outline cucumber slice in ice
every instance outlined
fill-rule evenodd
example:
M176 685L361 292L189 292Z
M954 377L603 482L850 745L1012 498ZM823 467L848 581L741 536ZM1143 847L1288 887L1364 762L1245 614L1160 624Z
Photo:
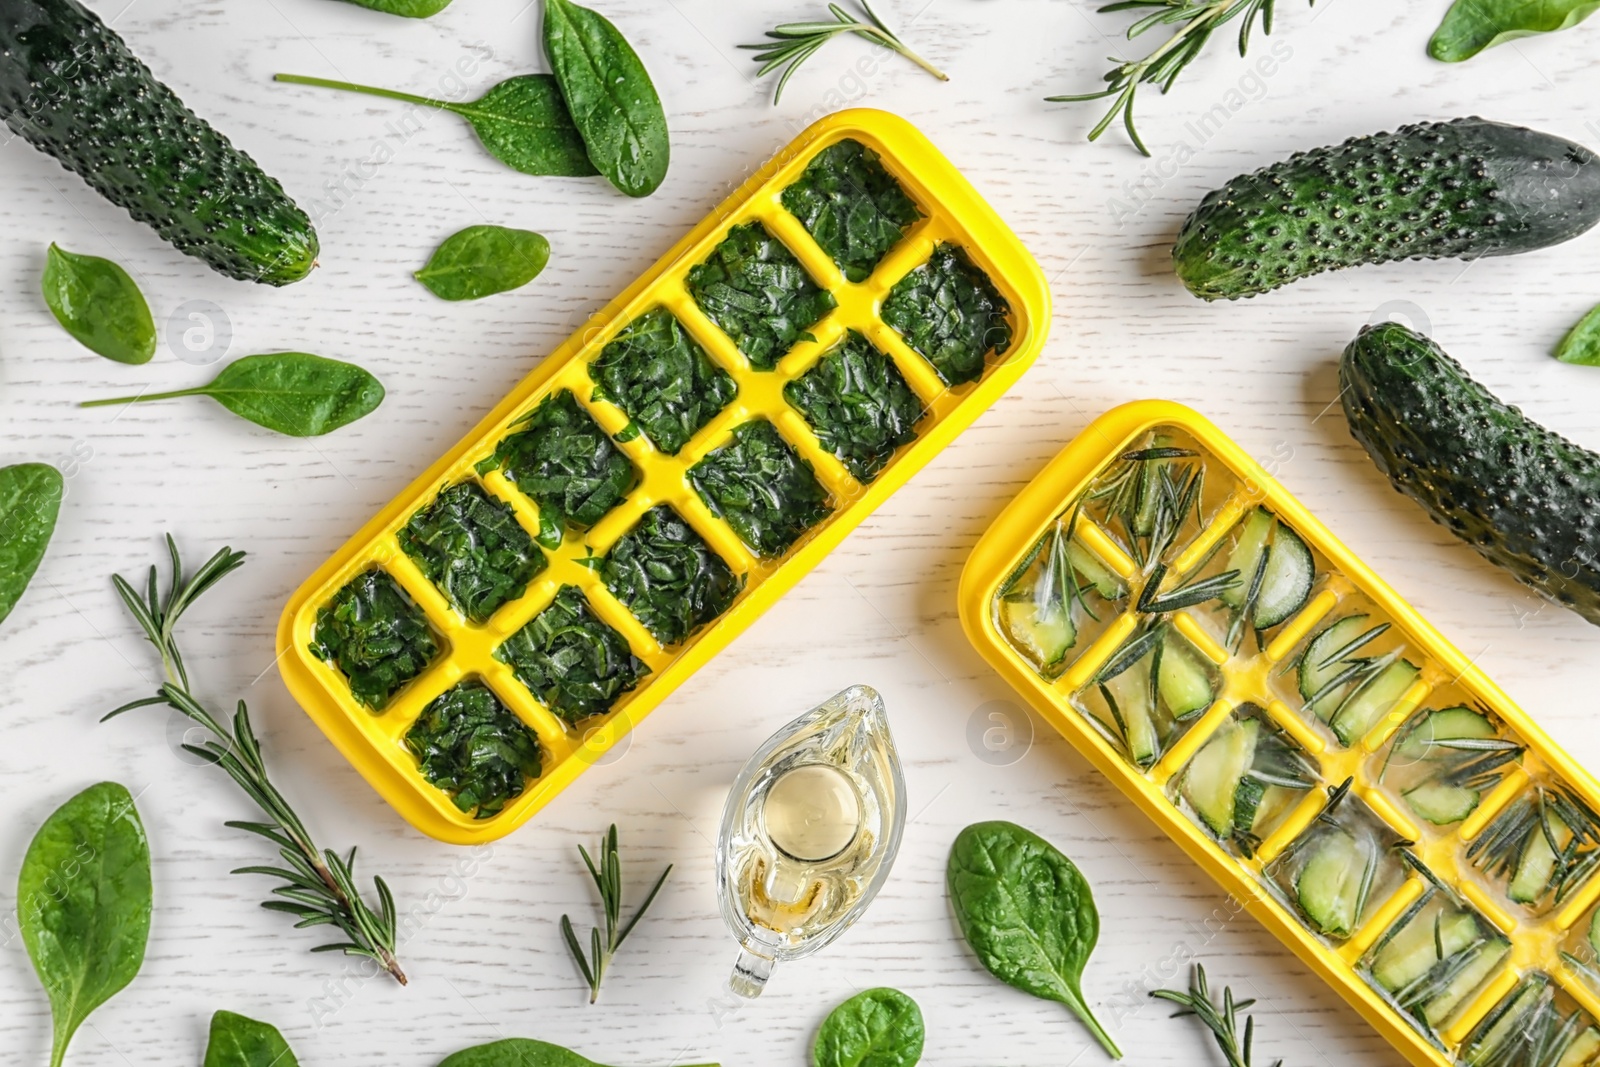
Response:
M1135 476L1138 480L1136 489L1137 501L1133 518L1134 533L1140 537L1148 537L1154 532L1163 480L1163 468L1173 461L1165 458L1153 458L1140 461ZM1152 439L1150 447L1156 449L1172 447L1172 439L1166 435L1157 435Z
M1512 901L1527 905L1535 904L1545 895L1554 875L1558 857L1544 831L1536 824L1529 832L1523 844L1515 873L1507 888L1507 895ZM1564 848L1571 836L1570 830L1562 819L1554 813L1548 813L1551 832L1559 846Z
M1437 781L1428 781L1403 792L1403 796L1407 804L1418 817L1435 826L1449 826L1461 821L1475 810L1480 800L1480 792L1468 788Z
M1257 719L1234 719L1223 725L1191 761L1184 776L1183 794L1209 829L1220 837L1227 837L1235 828L1238 791L1253 763L1261 725Z
M1586 1067L1594 1062L1597 1056L1600 1056L1600 1029L1591 1026L1576 1037L1556 1063L1556 1067Z
M1041 671L1059 665L1076 642L1077 634L1068 606L1055 601L1049 601L1042 605L1029 593L1017 599L1003 598L1000 607L1002 625L1013 641Z
M1223 604L1236 610L1242 607L1249 591L1249 585L1258 568L1261 556L1266 551L1276 520L1268 511L1258 507L1241 524L1239 537L1224 569L1237 571L1240 576L1240 582L1221 594L1220 599Z
M1359 741L1401 698L1410 688L1419 673L1419 668L1404 660L1395 660L1373 676L1340 705L1330 724L1336 736L1347 747Z
M1372 859L1354 835L1344 829L1333 829L1323 834L1314 842L1296 881L1296 891L1300 908L1318 931L1330 937L1348 938L1358 924Z
M1156 731L1147 671L1135 668L1125 671L1104 683L1116 704L1123 728L1124 740L1130 759L1140 767L1149 767L1159 756L1159 741Z
M1122 598L1126 591L1120 577L1089 550L1075 541L1067 543L1066 552L1067 560L1084 582L1089 583L1103 599L1114 601Z
M1257 630L1266 630L1279 624L1300 611L1309 599L1315 572L1314 562L1309 549L1295 532L1279 521L1270 544L1268 559L1251 622Z
M1368 615L1358 614L1338 620L1318 633L1308 644L1299 662L1299 688L1302 698L1309 701L1320 693L1349 666L1340 654L1368 630ZM1337 707L1340 689L1323 696L1311 710L1325 721Z
M1600 961L1600 908L1597 908L1592 916L1587 935L1588 944L1596 959Z
M1463 1062L1469 1067L1484 1067L1505 1062L1502 1047L1522 1037L1530 1015L1537 1009L1547 992L1548 979L1535 978L1526 981L1512 999L1493 1011L1470 1044L1463 1057Z
M1461 705L1431 711L1407 733L1404 740L1395 750L1395 757L1410 761L1445 758L1455 751L1447 747L1437 747L1438 742L1462 740L1481 740L1494 738L1496 733L1494 726L1486 716L1473 709Z
M1213 703L1215 696L1211 675L1197 653L1185 642L1169 633L1164 636L1159 669L1158 688L1162 702L1176 720L1185 721L1202 712Z
M1422 1018L1430 1027L1437 1028L1447 1024L1454 1016L1457 1010L1490 976L1509 952L1510 946L1504 939L1482 943L1474 952L1473 960L1461 970L1445 989L1423 1006Z
M1423 976L1438 963L1470 948L1481 936L1477 920L1471 913L1457 911L1439 916L1437 921L1415 918L1385 943L1373 960L1373 976L1387 991L1396 992Z

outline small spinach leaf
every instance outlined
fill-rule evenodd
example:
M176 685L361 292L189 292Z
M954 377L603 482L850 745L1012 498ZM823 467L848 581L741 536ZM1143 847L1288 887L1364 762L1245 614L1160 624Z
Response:
M373 375L358 366L306 353L286 352L244 357L227 366L210 384L190 389L85 402L80 407L96 407L207 395L238 416L270 430L290 436L305 437L327 434L372 413L386 396L383 386Z
M213 1016L210 1023L208 1042L202 1067L298 1067L298 1061L279 1030L272 1025L220 1009Z
M30 463L0 468L0 622L4 621L23 594L41 563L54 532L64 491L64 481L58 470L46 464Z
M1554 353L1556 359L1566 363L1591 366L1600 365L1600 304L1583 316L1571 329L1558 345Z
M99 257L70 253L51 243L42 280L43 297L57 320L73 337L96 354L123 364L146 364L152 359L156 345L156 331L147 302L131 277L116 263Z
M625 638L595 614L580 589L571 585L562 587L551 604L494 651L495 658L511 666L517 676L552 713L570 724L606 711L650 671L633 653Z
M526 530L519 524L512 509L469 480L444 489L431 504L416 512L396 537L401 548L466 617L476 623L486 622L501 606L522 596L531 580L544 570L547 562Z
M982 377L986 354L992 350L998 357L1009 349L1012 337L1008 320L1009 304L995 288L988 276L960 248L942 243L936 246L928 262L911 271L892 288L882 307L882 320L902 335L911 348L930 362L948 386L960 385Z
M587 147L589 159L617 189L634 198L653 194L665 178L669 166L670 140L666 117L659 96L642 61L617 28L603 16L568 0L546 0L544 27L545 50L564 99Z
M54 1030L51 1067L59 1067L75 1031L96 1008L133 981L144 959L152 911L151 861L147 837L130 793L118 783L104 782L82 791L51 815L33 838L24 858L18 885L18 916L24 944L51 1003Z
M1600 0L1456 0L1428 43L1428 52L1432 58L1446 62L1459 62L1470 58L1487 48L1523 37L1572 28L1600 9Z
M833 294L819 287L792 252L768 232L760 221L734 226L706 260L692 267L685 282L700 309L727 335L756 370L772 370L798 341L814 339L808 330L838 305Z
M425 615L389 573L373 567L345 584L318 612L311 651L321 659L337 666L346 676L354 698L373 711L381 711L398 691L423 672L442 649Z
M768 420L756 420L734 427L732 440L706 456L689 471L690 482L711 511L730 525L743 542L760 555L773 558L785 552L809 529L825 519L831 512L828 490L818 482L809 463L786 442Z
M609 343L589 365L589 374L598 386L593 396L619 405L659 450L675 456L689 439L729 403L737 393L737 385L727 373L711 362L705 351L666 307L657 307L634 320Z
M549 259L550 247L546 238L536 232L490 225L475 225L462 230L448 238L435 250L429 262L413 276L437 296L450 301L472 300L518 288L529 283L542 272Z
M430 702L404 736L406 748L417 758L423 778L449 795L457 808L484 820L500 813L507 803L524 793L527 781L541 776L542 752L538 736L484 684L474 681L455 686Z
M923 1016L914 999L891 987L867 990L847 1000L833 1010L822 1025L813 1049L813 1067L913 1067L920 1059L924 1048L925 1032Z
M472 1047L453 1054L440 1063L438 1067L603 1067L588 1059L567 1049L542 1041L512 1038ZM721 1067L717 1064L701 1064L694 1067Z
M668 646L680 642L727 611L744 585L744 577L736 577L725 561L668 505L662 504L646 512L637 525L616 542L604 558L600 568L607 587L659 641Z
M589 158L586 147L551 75L521 75L501 81L476 101L456 102L439 100L396 91L307 76L277 74L275 81L365 94L449 111L467 120L487 150L500 161L523 173L538 176L591 176L599 173Z
M886 169L875 152L858 141L846 138L829 146L812 159L798 180L783 190L781 197L784 207L795 216L851 282L865 282L885 255L902 239L907 228L922 217L922 213Z
M1062 1003L1086 1025L1109 1055L1121 1059L1120 1050L1091 1014L1080 989L1082 971L1098 940L1098 916L1090 887L1074 864L1050 843L1014 823L995 821L970 825L956 837L947 865L947 888L959 927L982 965L1002 981L1032 995Z

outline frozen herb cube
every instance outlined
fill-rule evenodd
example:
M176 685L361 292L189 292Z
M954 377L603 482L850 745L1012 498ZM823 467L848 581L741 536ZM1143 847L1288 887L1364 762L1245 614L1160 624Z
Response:
M540 541L559 543L559 526L564 523L579 527L591 526L618 504L635 483L635 469L568 389L547 397L517 424L522 428L502 439L492 456L478 465L479 474L499 467L540 507Z
M417 512L396 537L401 547L427 577L473 622L483 623L501 606L522 596L531 580L546 567L545 559L531 537L516 520L513 510L470 481L445 488L431 504Z
M948 385L955 386L981 378L986 354L991 350L998 356L1009 349L1012 338L1008 319L1009 305L993 285L987 274L975 265L962 250L948 244L938 244L928 262L915 269L893 287L882 308L882 320L900 333L911 347L930 362Z
M482 820L493 816L524 792L527 781L541 775L542 751L538 736L500 701L494 692L480 682L467 682L452 688L430 702L405 735L405 745L418 760L421 773L433 785L447 793L458 808Z
M675 456L689 440L734 398L738 388L731 377L711 361L702 348L668 309L660 306L634 320L604 348L588 369L597 386L595 398L608 400L621 407L657 449Z
M660 642L676 644L726 611L744 584L694 529L665 504L647 511L638 524L616 543L605 558L601 571L608 588Z
M901 240L907 228L923 215L881 163L876 153L856 140L845 139L827 147L814 158L797 181L782 192L783 207L798 218L816 242L832 258L849 281L858 283L867 279L885 255Z
M898 447L916 438L915 425L926 411L890 357L881 354L861 334L851 331L846 339L803 376L785 386L784 398L807 418L823 447L835 454L858 481L869 483L880 473Z
M757 221L734 227L706 261L693 267L687 275L687 287L704 313L730 337L755 370L771 370L798 341L814 339L808 331L837 305L832 294L820 288L790 251Z
M553 602L495 651L495 658L511 666L518 677L552 713L570 723L605 712L648 673L648 667L633 654L625 638L597 616L576 586L562 586Z
M442 648L426 617L389 573L371 568L344 585L318 613L311 650L318 657L337 666L345 675L354 698L374 711L381 711L398 691L423 672Z
M708 455L689 472L697 493L713 512L726 521L747 545L762 556L781 555L810 528L825 519L831 511L827 490L817 481L809 464L781 437L769 421L757 420L735 427L731 441Z

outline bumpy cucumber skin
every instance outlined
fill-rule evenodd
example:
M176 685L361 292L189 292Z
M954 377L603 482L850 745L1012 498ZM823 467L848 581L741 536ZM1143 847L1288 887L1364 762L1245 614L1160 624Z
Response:
M1352 434L1398 491L1416 501L1434 519L1489 560L1545 596L1600 626L1600 457L1542 427L1492 395L1431 340L1395 322L1366 327L1346 349L1340 363L1341 399Z
M11 129L82 177L90 186L179 249L231 277L279 286L305 278L314 265L319 245L310 219L256 163L190 110L133 55L121 38L76 0L6 0L0 7L0 115Z
M1177 275L1195 295L1208 300L1254 296L1322 271L1415 258L1474 258L1532 251L1574 238L1600 221L1600 157L1581 145L1548 134L1477 118L1418 124L1309 151L1236 179L1206 195L1183 225L1172 252Z

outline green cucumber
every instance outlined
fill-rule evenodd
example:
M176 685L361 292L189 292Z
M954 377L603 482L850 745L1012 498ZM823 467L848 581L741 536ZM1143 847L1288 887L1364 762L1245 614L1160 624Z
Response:
M1181 722L1201 713L1215 701L1215 691L1210 672L1197 654L1186 643L1169 632L1164 636L1158 675L1158 689L1161 700L1174 719Z
M1091 585L1102 598L1111 601L1120 600L1126 593L1121 577L1087 549L1075 541L1069 541L1066 548L1067 561L1084 581Z
M1415 918L1386 942L1375 955L1372 966L1373 977L1387 991L1396 992L1420 978L1440 962L1467 950L1480 940L1481 935L1477 919L1468 912L1457 911L1439 917L1437 923Z
M1243 607L1251 582L1259 567L1262 554L1267 551L1275 522L1274 517L1264 509L1256 508L1241 524L1238 537L1224 569L1238 571L1240 582L1224 591L1219 598L1225 606L1237 610Z
M1423 1006L1422 1019L1431 1027L1436 1028L1448 1023L1462 1003L1484 983L1510 951L1509 943L1503 940L1483 942L1474 952L1473 960L1459 972L1446 988Z
M1420 671L1417 667L1405 660L1395 660L1371 677L1342 703L1330 722L1331 729L1346 747L1353 745L1369 732L1385 714L1389 712L1411 687Z
M1533 422L1479 385L1431 340L1394 322L1365 328L1345 351L1340 366L1340 395L1352 434L1399 491L1415 500L1434 519L1489 560L1545 596L1600 626L1600 556L1596 552L1596 500L1600 500L1600 457Z
M1412 761L1446 758L1455 750L1437 747L1437 742L1464 740L1484 740L1496 737L1495 727L1486 716L1471 708L1462 705L1429 711L1422 720L1409 729L1395 751L1396 758Z
M1052 599L1041 605L1034 595L1027 593L1016 599L1002 598L1000 602L1001 626L1031 661L1042 670L1059 665L1076 642L1077 629L1070 615L1070 606Z
M1404 791L1402 795L1410 809L1420 818L1431 824L1439 826L1449 826L1461 821L1471 814L1479 804L1481 797L1478 791L1461 786L1430 780Z
M1341 828L1331 828L1313 842L1295 884L1296 894L1300 908L1318 931L1330 937L1347 938L1358 926L1363 907L1368 873L1373 861L1353 834Z
M1140 537L1149 537L1154 533L1164 479L1162 468L1172 463L1172 459L1156 457L1142 461L1138 465L1135 508L1133 514L1133 532ZM1164 449L1172 446L1170 435L1158 434L1151 439L1150 449Z
M1123 727L1124 742L1130 759L1140 767L1147 767L1153 764L1160 755L1160 741L1157 735L1147 670L1134 668L1122 672L1104 683L1116 705Z
M122 39L77 0L6 0L0 7L0 114L8 126L181 251L234 278L281 286L304 278L315 264L319 246L310 219L258 165L187 107L128 48Z
M1467 1067L1486 1067L1507 1062L1501 1050L1509 1042L1525 1039L1529 1032L1525 1027L1531 1017L1540 1007L1548 993L1549 980L1540 974L1526 980L1513 995L1492 1011L1471 1038L1462 1058Z
M1277 522L1251 624L1258 630L1266 630L1278 625L1298 612L1308 602L1315 573L1313 558L1303 540L1283 523Z
M1575 1037L1571 1043L1556 1062L1554 1067L1588 1067L1600 1054L1600 1029L1591 1026Z
M1507 895L1514 902L1527 905L1534 905L1545 896L1556 870L1558 857L1545 833L1536 828L1524 842L1513 877L1507 887ZM1571 836L1570 830L1559 816L1552 812L1548 816L1551 832L1559 846L1565 847Z
M1259 719L1232 719L1219 729L1190 762L1184 776L1182 791L1185 798L1208 827L1220 837L1227 837L1237 829L1238 794L1253 764L1261 727ZM1252 808L1260 801L1257 792Z
M1323 271L1414 258L1479 258L1531 251L1573 239L1600 221L1600 158L1583 146L1555 136L1475 117L1421 124L1305 152L1234 180L1206 195L1182 227L1172 252L1176 273L1194 295L1210 300L1253 296Z
M1302 698L1309 701L1328 686L1348 665L1344 657L1345 651L1369 629L1367 614L1357 614L1340 619L1318 633L1308 644L1299 661L1299 688ZM1337 707L1339 694L1345 690L1340 688L1322 697L1311 710L1325 722Z

